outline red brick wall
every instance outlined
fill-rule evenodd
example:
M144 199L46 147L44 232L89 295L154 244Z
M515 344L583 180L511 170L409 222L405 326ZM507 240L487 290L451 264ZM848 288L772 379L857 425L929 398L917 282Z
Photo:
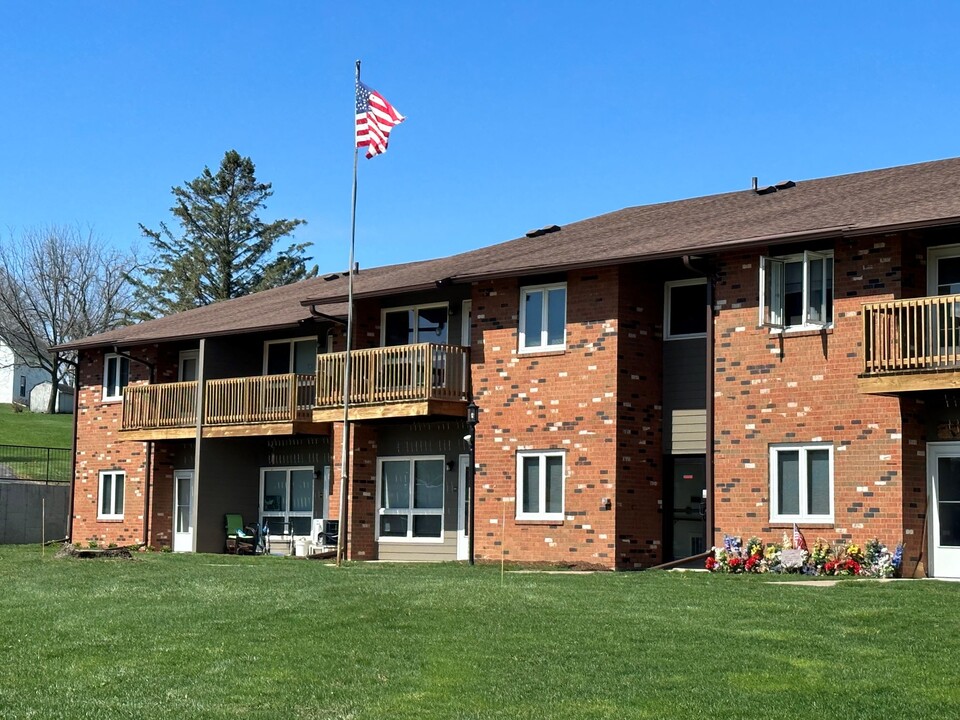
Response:
M173 507L174 477L174 469L193 468L195 445L194 440L179 440L177 441L158 441L153 443L152 474L150 496L150 507L149 544L156 549L171 548L173 539L174 511Z
M926 569L917 567L926 553L927 538L924 532L924 523L927 511L926 441L927 433L925 415L929 410L924 399L906 395L901 402L903 422L903 496L902 501L903 535L884 539L891 545L902 539L904 543L902 575L911 578L916 571L923 575Z
M146 467L146 443L123 441L119 436L122 413L121 401L103 401L104 352L100 351L80 352L78 372L76 469L71 537L75 543L97 542L103 544L127 545L142 542L144 538L144 511ZM97 520L100 471L123 471L125 475L124 507L123 520ZM147 383L149 370L141 363L130 362L130 384ZM156 345L130 351L131 355L153 363L157 358Z
M860 306L864 300L900 296L900 243L896 237L837 241L835 249L834 327L831 331L778 335L758 327L759 257L765 249L725 255L720 262L717 295L715 382L715 523L718 534L775 539L793 527L769 522L769 444L786 442L805 443L820 441L834 444L834 524L804 526L806 539L863 541L873 537L894 545L903 535L903 465L904 430L898 398L858 393L857 376L862 370ZM923 432L913 429L911 440L919 442Z
M621 380L618 359L621 271L616 268L569 272L567 279L567 348L562 352L527 354L517 353L520 286L518 279L492 280L476 284L473 295L473 392L481 411L477 434L476 523L475 546L478 559L530 562L579 563L613 568L649 557L653 539L641 533L641 506L650 498L628 492L653 479L650 470L659 460L659 443L641 446L650 437L640 427L650 426L650 433L658 432L658 420L647 423L660 388L639 402L640 415L629 412L632 435L625 435L620 449L617 425L623 411L618 402L620 391L641 392L656 384L657 370L639 372L650 381ZM566 450L565 517L562 522L516 521L518 450ZM619 474L631 479L619 492ZM618 528L617 517L632 517Z
M356 422L351 425L351 442L349 450L350 484L347 505L348 509L347 558L351 560L375 560L379 557L375 538L376 508L376 459L377 455L376 430L372 425ZM357 301L354 310L354 329L353 350L380 347L380 302L376 300ZM342 439L343 423L333 423L331 442L332 472L333 477L329 501L329 518L338 518L342 460ZM345 327L338 326L334 335L334 351L341 352L345 350Z
M173 454L173 444L164 442L154 442L153 447L154 456L150 503L151 507L151 522L149 528L149 544L157 549L168 548L172 547L173 537L173 475L175 464Z
M662 533L663 529L662 502L663 497L662 452L663 419L662 414L662 350L663 286L659 279L650 282L650 265L621 269L619 316L617 339L618 371L618 389L616 515L617 561L620 568L652 566L663 561Z

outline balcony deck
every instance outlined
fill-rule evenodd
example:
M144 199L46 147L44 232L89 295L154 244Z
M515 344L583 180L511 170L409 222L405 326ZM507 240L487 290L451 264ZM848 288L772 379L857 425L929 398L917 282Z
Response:
M202 437L230 437L305 434L330 434L330 423L343 420L343 381L347 353L319 354L317 375L288 374L208 380L204 383ZM468 395L469 360L467 348L426 343L413 345L351 351L350 420L435 415L465 418ZM199 383L192 381L149 385L137 385L125 387L121 431L125 439L140 440L188 439L196 437Z
M205 383L204 418L201 429L202 437L221 437L308 434L329 434L329 426L316 423L311 416L316 383L314 376L291 374L209 380ZM130 386L125 389L121 430L125 439L142 440L186 439L196 437L198 382L185 382Z
M349 420L360 420L431 415L465 417L469 393L469 350L459 346L422 343L409 345L358 350L350 352L351 370L351 384L349 398ZM343 381L346 364L346 352L319 355L318 363L316 407L312 417L317 423L343 420Z
M960 295L937 296L867 303L863 305L863 336L864 362L863 371L858 380L860 391L866 393L891 393L930 390L960 390Z

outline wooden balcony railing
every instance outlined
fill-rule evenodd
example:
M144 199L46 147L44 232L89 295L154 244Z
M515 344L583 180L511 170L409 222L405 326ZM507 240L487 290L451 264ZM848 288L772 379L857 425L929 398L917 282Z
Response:
M349 399L350 405L377 404L410 401L433 400L466 401L468 397L468 351L466 347L423 343L418 344L351 351L351 386ZM328 408L342 405L346 352L318 355L318 367L316 404L318 408Z
M864 375L960 368L960 295L945 295L901 300L867 303L863 305Z
M286 374L211 380L205 386L205 424L219 425L276 422L309 421L311 417L315 389L313 375Z
M204 385L204 426L227 426L314 421L313 407L324 409L342 406L345 353L319 354L317 375L287 374L208 380ZM468 351L464 347L424 343L420 344L352 351L351 405L370 405L425 401L467 402L468 398ZM125 387L122 430L154 430L195 427L198 383L194 381Z
M195 380L184 382L128 386L123 392L122 430L129 430L186 427L196 426L196 404L198 384Z
M315 376L290 374L210 380L205 383L205 408L204 425L228 425L279 422L310 421L315 394ZM122 430L144 430L192 427L196 425L196 405L198 382L185 382L130 386L124 389Z

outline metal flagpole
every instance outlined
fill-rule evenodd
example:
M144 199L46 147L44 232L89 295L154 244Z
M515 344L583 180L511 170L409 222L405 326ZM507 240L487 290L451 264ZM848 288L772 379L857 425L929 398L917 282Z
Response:
M348 311L346 331L346 344L343 389L343 421L341 451L341 478L340 483L336 563L339 568L344 558L346 549L348 488L350 472L348 468L350 436L349 409L349 401L351 385L351 355L353 328L353 291L354 281L357 189L358 159L359 148L355 142L352 195L351 230L348 271ZM360 81L360 60L356 60L355 83Z

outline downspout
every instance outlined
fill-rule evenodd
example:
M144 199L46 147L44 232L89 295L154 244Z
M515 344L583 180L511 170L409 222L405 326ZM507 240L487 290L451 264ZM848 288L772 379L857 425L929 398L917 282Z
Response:
M202 434L205 409L205 372L206 350L206 338L200 338L197 367L197 396L195 400L195 434L194 463L191 489L190 527L192 531L192 541L191 552L197 552L197 547L199 531L198 522L198 513ZM172 528L171 541L171 549L173 542L175 530L175 524Z
M152 467L152 460L154 444L153 441L146 441L144 480L145 485L144 490L144 523L143 544L145 547L150 545L149 538L149 529L151 522L150 505L152 493L153 476ZM151 385L155 383L155 366L149 365L149 382Z
M73 518L74 514L74 496L76 488L77 454L77 446L78 424L80 392L79 379L79 352L77 361L74 365L74 401L72 431L71 446L71 479L70 492L68 504L68 511L66 539L67 543L72 543Z
M149 540L150 514L150 506L151 490L153 478L152 467L152 457L153 441L146 441L145 466L144 510L144 531L143 544L145 547L150 545Z
M153 477L152 468L153 442L148 440L144 442L145 448L144 491L144 513L143 546L149 546L150 511L151 492ZM132 356L114 347L114 353L131 361L136 362L148 368L148 383L152 385L155 381L155 364Z
M706 278L707 293L705 306L706 324L705 403L706 442L705 447L705 467L706 497L705 518L707 533L708 547L714 547L714 464L713 460L714 446L714 366L715 344L714 311L714 293L715 274L691 266L691 256L685 254L682 258L684 266L690 271Z

